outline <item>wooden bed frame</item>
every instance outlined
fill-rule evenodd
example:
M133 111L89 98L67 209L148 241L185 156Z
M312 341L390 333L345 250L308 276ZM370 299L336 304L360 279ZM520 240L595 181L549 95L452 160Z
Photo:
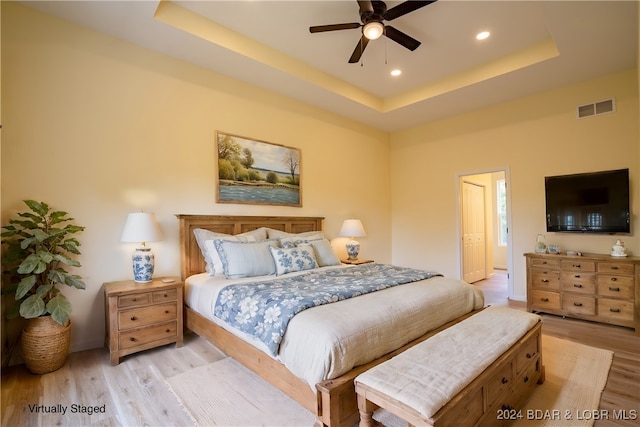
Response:
M424 335L393 352L362 366L357 367L336 379L324 381L316 385L316 392L312 391L308 384L294 375L281 363L208 320L188 307L185 307L185 328L205 338L228 356L232 357L295 400L317 417L316 426L351 426L358 421L359 417L354 381L357 375L386 360L475 313L470 313ZM235 235L262 227L267 227L293 233L322 230L322 217L229 216L203 215L183 215L178 215L180 230L181 274L183 280L192 275L205 271L205 264L193 232L194 228L203 228L216 232Z

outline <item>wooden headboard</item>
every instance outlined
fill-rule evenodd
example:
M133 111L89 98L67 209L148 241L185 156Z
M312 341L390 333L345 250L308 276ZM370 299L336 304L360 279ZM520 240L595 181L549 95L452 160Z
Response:
M233 235L242 233L262 227L266 227L292 233L298 233L310 231L321 231L323 217L290 217L268 216L228 216L206 215L192 215L178 214L180 238L181 272L182 281L193 274L205 272L205 262L197 243L193 230L197 228L202 228L215 232Z

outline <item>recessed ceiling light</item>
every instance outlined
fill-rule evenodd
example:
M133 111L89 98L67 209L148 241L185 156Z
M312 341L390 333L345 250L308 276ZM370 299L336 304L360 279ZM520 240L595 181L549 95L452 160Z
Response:
M482 31L476 35L476 39L479 40L483 40L487 39L490 35L490 32L488 31Z
M390 74L395 77L396 76L398 76L402 74L402 71L399 69L395 69L391 71Z

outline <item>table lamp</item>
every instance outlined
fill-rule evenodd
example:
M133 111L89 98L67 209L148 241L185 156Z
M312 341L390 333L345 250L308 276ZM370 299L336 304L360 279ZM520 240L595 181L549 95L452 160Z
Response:
M146 246L146 242L161 241L161 232L158 224L156 220L155 214L151 213L137 212L139 213L129 213L121 237L121 242L131 242L140 243L141 247L136 248L132 256L134 281L138 283L146 283L151 282L154 269L154 256L150 249Z
M348 256L348 259L352 261L357 259L359 253L360 245L358 241L354 240L354 237L365 237L366 235L365 231L361 222L359 219L346 219L343 223L341 228L339 232L339 236L344 237L349 237L350 240L345 244Z

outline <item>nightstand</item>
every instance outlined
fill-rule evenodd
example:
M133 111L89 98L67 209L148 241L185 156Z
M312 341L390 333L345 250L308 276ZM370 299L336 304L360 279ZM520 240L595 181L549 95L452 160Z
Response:
M120 358L126 355L175 342L177 348L183 345L183 282L176 277L158 278L149 283L137 283L132 280L104 283L105 301L106 332L105 345L109 348L111 364L115 366L120 363Z
M356 259L354 260L344 259L340 262L344 264L358 265L363 264L370 263L374 262L374 260L366 259Z

